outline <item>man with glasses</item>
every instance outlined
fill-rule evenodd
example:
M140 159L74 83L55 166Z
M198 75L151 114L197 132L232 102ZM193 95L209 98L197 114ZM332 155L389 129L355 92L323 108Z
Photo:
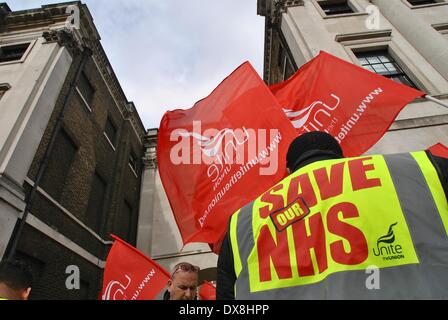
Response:
M171 278L168 282L168 288L164 295L164 300L195 300L198 283L198 277L199 267L198 267L186 262L183 262L178 264L174 267L171 276Z

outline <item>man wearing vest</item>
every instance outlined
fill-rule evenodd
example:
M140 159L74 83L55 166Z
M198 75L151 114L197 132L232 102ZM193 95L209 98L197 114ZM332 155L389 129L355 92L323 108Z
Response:
M447 199L448 159L436 157L429 152L418 152L394 155L365 156L354 158L343 158L342 150L336 140L326 133L314 132L297 137L290 146L287 157L288 168L292 174L266 192L254 201L236 212L230 219L229 230L223 242L218 262L217 299L448 299L448 206Z

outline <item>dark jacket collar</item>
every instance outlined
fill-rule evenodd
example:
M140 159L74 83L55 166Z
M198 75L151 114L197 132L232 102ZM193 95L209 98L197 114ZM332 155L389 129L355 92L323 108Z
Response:
M307 165L314 162L318 161L335 159L339 159L342 157L341 156L331 151L321 150L311 150L302 154L294 163L293 168L294 168L293 172L294 172Z

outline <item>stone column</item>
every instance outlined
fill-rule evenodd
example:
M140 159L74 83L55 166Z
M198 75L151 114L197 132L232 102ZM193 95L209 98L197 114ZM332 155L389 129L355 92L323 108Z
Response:
M152 256L152 244L154 216L154 205L156 189L157 164L156 159L157 129L149 130L144 138L144 143L145 153L144 160L145 166L143 171L139 213L137 237L137 248L148 256Z
M448 81L448 41L417 14L416 14L407 6L402 1L380 0L370 0L373 4L379 8L382 14L425 59Z

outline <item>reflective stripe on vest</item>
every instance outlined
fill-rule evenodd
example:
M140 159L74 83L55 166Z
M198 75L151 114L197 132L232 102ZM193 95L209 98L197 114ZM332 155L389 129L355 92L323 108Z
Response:
M377 299L448 298L448 205L435 169L423 151L418 153L321 161L309 165L292 174L252 203L248 205L232 216L230 234L237 278L235 293L237 299ZM374 274L366 273L366 268L372 265L379 267L378 278ZM309 213L303 219L304 209L303 203L309 206ZM278 200L284 198L280 210ZM291 185L301 189L291 191ZM299 194L303 201L297 199Z

